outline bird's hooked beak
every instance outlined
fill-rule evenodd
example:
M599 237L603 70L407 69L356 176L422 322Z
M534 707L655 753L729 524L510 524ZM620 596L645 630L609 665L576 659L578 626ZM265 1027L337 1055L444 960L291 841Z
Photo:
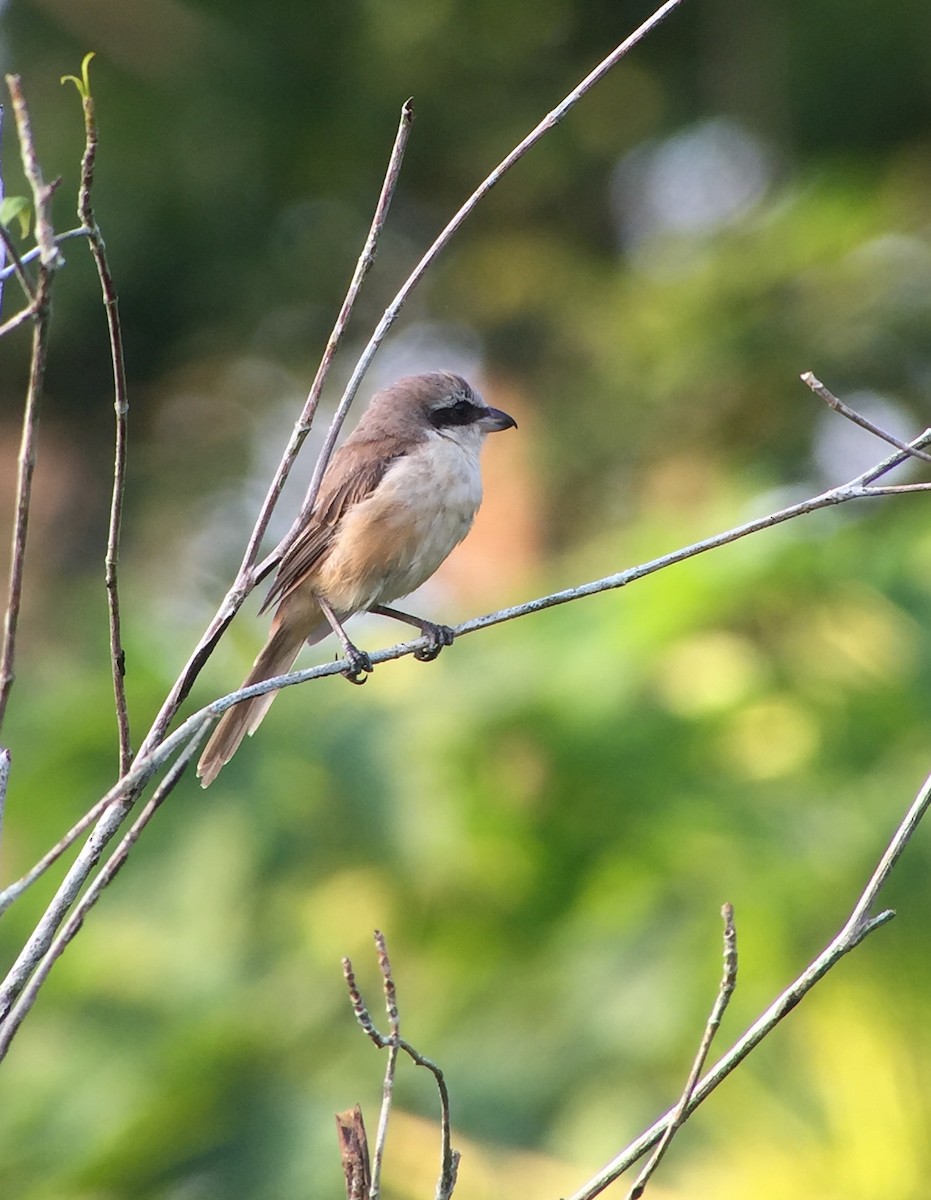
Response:
M510 428L517 428L517 422L508 414L501 410L488 406L476 422L483 431L488 432L501 431Z

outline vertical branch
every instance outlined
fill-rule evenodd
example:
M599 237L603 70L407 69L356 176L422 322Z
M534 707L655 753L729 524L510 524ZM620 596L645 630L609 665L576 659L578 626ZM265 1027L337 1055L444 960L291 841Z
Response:
M66 76L61 81L74 81L82 100L86 140L82 161L77 213L87 234L90 248L98 274L108 327L114 394L115 428L114 462L108 534L105 561L105 583L107 594L111 667L119 742L119 772L121 777L129 767L132 757L129 720L125 687L125 655L122 643L118 580L118 568L126 469L129 406L117 292L109 266L104 240L94 214L91 198L98 140L94 100L89 87L88 67L94 54L87 54L82 64L82 77Z
M15 676L15 649L22 594L26 543L35 461L38 418L45 377L49 324L49 297L54 273L61 261L49 215L50 202L56 184L45 184L38 164L29 116L19 76L7 75L6 80L11 96L25 174L32 192L35 209L35 234L40 253L38 278L33 301L33 335L29 375L18 460L16 496L7 602L0 659L0 726L3 720Z
M143 743L140 753L145 753L158 743L220 638L256 582L271 568L255 571L254 564L259 546L286 480L310 428L328 372L349 320L364 279L374 260L377 246L396 187L413 119L413 107L409 99L402 107L400 120L381 191L366 241L360 254L354 273L307 398L271 484L247 546L237 577L175 683Z
M11 755L9 750L5 748L0 748L0 844L2 844L3 825L7 792L11 765Z
M384 1080L382 1102L372 1162L369 1196L374 1200L379 1197L381 1171L387 1136L388 1124L393 1098L393 1091L400 1045L399 1015L396 990L392 975L384 935L379 931L375 931L375 939L379 964L382 975L390 1033L386 1040L388 1055Z

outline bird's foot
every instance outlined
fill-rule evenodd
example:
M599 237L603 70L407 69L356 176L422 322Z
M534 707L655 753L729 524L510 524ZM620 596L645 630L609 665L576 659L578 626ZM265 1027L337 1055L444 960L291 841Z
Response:
M429 639L430 645L413 653L416 660L423 662L431 662L438 656L442 649L453 644L455 634L452 628L445 625L424 621L421 628L424 636Z
M360 650L349 642L344 648L344 654L347 661L347 667L343 669L342 674L350 682L357 685L364 685L368 676L374 670L368 654Z

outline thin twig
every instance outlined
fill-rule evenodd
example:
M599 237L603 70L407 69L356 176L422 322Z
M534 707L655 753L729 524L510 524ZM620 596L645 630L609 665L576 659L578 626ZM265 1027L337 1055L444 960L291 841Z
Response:
M295 459L311 427L323 388L365 278L374 263L378 244L396 188L414 117L413 101L409 98L402 107L399 124L382 187L370 227L337 319L332 330L303 408L267 496L259 519L248 543L244 563L250 566L254 563L272 511ZM289 545L302 527L309 511L306 500L304 506L281 545ZM266 572L260 569L256 574L259 580ZM270 558L280 553L277 549Z
M8 591L0 665L0 726L2 724L15 676L15 658L16 636L21 605L27 535L36 453L37 426L45 376L49 326L49 298L54 273L61 260L50 221L49 210L54 186L45 183L38 164L28 111L18 75L7 75L6 82L12 99L24 170L33 195L36 237L40 252L40 265L33 303L33 337L17 472L17 481Z
M86 139L82 160L77 212L87 236L97 271L107 320L111 356L115 421L114 462L107 544L105 558L105 584L107 595L111 672L117 722L119 775L124 775L132 759L131 740L125 683L125 654L122 642L118 577L118 567L126 473L129 403L117 292L107 257L105 243L93 210L92 195L98 140L94 100L89 88L87 70L90 59L89 55L84 62L83 80L74 79L81 97Z
M0 338L5 336L35 316L35 308L31 305L20 310L0 325Z
M86 237L89 231L82 227L78 227L55 236L55 243L60 246L65 241L78 237ZM33 247L32 249L21 255L19 261L24 266L40 257L40 247ZM0 270L0 284L17 271L17 265L13 263Z
M52 271L63 263L51 222L50 211L51 198L60 181L45 182L39 164L28 110L22 90L20 75L6 75L5 80L11 96L24 173L32 193L35 217L35 235L41 265Z
M364 279L374 259L378 242L396 186L413 119L412 103L408 100L402 108L399 125L371 226L309 393L269 489L256 522L235 580L169 693L143 743L141 752L146 752L162 737L217 643L261 575L254 567L255 556L282 489L310 427L334 355L340 343Z
M640 1200L650 1179L660 1164L674 1136L687 1118L688 1107L711 1046L736 985L738 964L736 932L732 906L727 902L722 908L722 916L724 923L724 973L691 1070L679 1101L663 1135L650 1158L627 1195L627 1200Z
M931 454L915 448L879 426L851 408L834 395L811 371L805 371L799 378L818 396L833 409L850 421L881 439L914 457L931 463Z
M142 831L176 786L192 757L196 753L206 729L202 729L199 734L195 734L184 748L104 866L90 885L65 922L0 1026L0 1061L4 1058L15 1034L34 1003L38 993L54 964L82 926L86 916L121 869Z
M24 261L7 229L0 224L0 239L11 261L11 265L0 273L0 283L9 274L16 274L29 305L28 311L32 311L35 301L35 291L32 281L25 269ZM34 252L38 255L38 246Z
M866 886L860 895L844 925L823 952L815 958L715 1065L696 1086L687 1107L688 1114L699 1106L711 1093L796 1006L831 969L871 933L895 917L894 910L883 910L873 917L869 915L888 877L916 830L931 803L931 775L928 776L889 842ZM673 1108L615 1157L607 1166L567 1200L592 1200L660 1140L676 1112Z
M11 754L7 748L3 747L0 750L0 844L2 844L3 824L11 764Z
M528 151L568 113L601 79L673 11L684 0L667 0L657 10L603 60L553 109L535 127L489 174L453 216L420 260L384 313L370 339L361 353L335 413L317 462L299 518L286 538L260 566L257 572L260 578L270 571L296 538L302 523L311 510L343 423L369 365L407 300L427 271L479 203Z
M8 907L47 871L92 823L101 816L112 801L108 796L97 801L53 847L18 880L0 891L0 917Z
M396 990L391 971L384 935L379 931L374 931L379 967L382 974L386 1008L390 1032L386 1040L388 1052L377 1132L372 1160L371 1182L369 1192L370 1200L378 1200L380 1193L381 1171L385 1150L390 1113L393 1101L394 1086L400 1042L400 1024Z

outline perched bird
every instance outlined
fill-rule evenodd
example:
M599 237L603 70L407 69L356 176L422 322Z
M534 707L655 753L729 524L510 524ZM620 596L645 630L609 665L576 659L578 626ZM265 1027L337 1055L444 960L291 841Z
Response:
M289 672L303 643L316 644L332 631L338 635L349 663L345 675L358 684L372 668L368 658L347 638L341 623L363 610L395 618L418 628L432 643L417 656L427 661L452 642L452 630L386 606L424 584L468 532L483 497L479 457L487 433L517 427L511 416L487 405L462 377L447 372L404 377L376 394L352 434L331 459L307 523L282 559L262 610L277 605L268 638L242 687ZM234 705L223 714L197 765L202 787L207 787L235 752L245 735L255 733L277 693L273 692Z

